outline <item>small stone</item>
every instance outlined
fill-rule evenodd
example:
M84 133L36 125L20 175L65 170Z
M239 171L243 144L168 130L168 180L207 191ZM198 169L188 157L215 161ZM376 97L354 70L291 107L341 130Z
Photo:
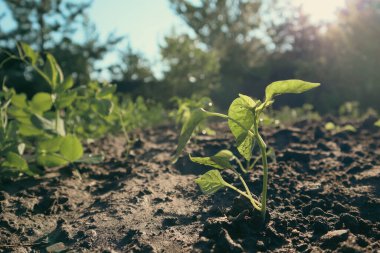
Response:
M319 234L323 234L327 233L327 232L330 228L328 224L327 223L327 222L320 220L316 220L313 224L313 228L315 233Z
M342 143L341 145L340 143L340 147L341 151L346 153L351 151L351 146L350 145L346 143Z
M325 215L325 213L321 208L317 207L313 208L310 212L310 214L318 216L320 215L323 216Z
M349 233L350 232L346 229L341 229L343 230L336 230L330 231L326 234L321 237L320 239L322 243L321 247L322 246L324 248L336 249L336 248L339 243L344 241L347 240Z
M57 253L62 252L66 250L66 246L61 242L57 243L56 243L47 247L46 250L49 253Z

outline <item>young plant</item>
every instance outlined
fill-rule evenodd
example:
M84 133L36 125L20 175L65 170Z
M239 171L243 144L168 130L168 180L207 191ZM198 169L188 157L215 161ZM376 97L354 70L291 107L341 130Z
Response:
M207 172L195 180L205 194L212 194L223 188L229 188L237 192L248 199L252 205L254 209L260 211L264 222L267 208L268 170L268 151L267 146L261 135L259 130L260 120L260 115L269 107L273 104L275 96L287 93L302 93L320 85L319 83L312 83L299 80L286 80L274 82L266 87L264 101L256 100L248 96L240 94L230 105L227 115L208 111L202 108L194 110L189 118L184 124L181 131L175 156L172 162L176 162L185 146L191 137L194 130L202 121L209 117L218 117L226 119L229 127L236 140L237 149L247 163L245 168L240 160L230 151L223 150L210 157L189 157L194 162L216 168ZM260 151L259 158L261 158L263 169L263 183L261 196L261 200L255 199L241 175L230 162L234 159L239 166L240 170L245 173L253 169L251 162L255 143L257 143ZM219 171L229 169L235 173L244 186L244 191L225 181Z

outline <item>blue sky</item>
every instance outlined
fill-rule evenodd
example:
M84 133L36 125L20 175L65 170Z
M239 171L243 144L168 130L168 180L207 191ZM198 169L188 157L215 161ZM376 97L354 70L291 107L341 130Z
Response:
M120 46L123 50L129 40L133 48L143 53L153 63L159 60L159 44L163 42L163 37L171 33L173 29L178 33L183 32L189 32L190 30L184 22L178 17L174 13L171 9L168 0L95 0L89 12L90 19L95 23L101 36L107 36L110 32L114 32L118 35L126 35L127 39ZM117 57L113 54L106 58L105 62L115 61Z

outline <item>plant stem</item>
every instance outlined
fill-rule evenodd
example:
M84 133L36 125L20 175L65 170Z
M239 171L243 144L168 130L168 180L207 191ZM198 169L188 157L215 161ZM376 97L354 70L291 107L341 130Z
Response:
M266 209L267 199L268 179L268 169L267 156L266 145L264 141L259 133L258 128L258 121L255 120L254 129L255 133L258 143L261 153L262 162L263 166L263 185L262 192L261 207L262 217L263 221L265 221Z
M254 199L253 199L252 195L247 193L240 190L234 186L228 183L224 185L234 190L243 196L250 200L250 201L254 208L260 211L261 211L261 209L258 205L257 201Z
M243 173L247 173L247 171L244 167L241 162L238 158L234 156L235 161L237 162L240 168L243 172Z
M59 111L60 110L56 109L56 116L55 129L58 135L58 125L59 115Z

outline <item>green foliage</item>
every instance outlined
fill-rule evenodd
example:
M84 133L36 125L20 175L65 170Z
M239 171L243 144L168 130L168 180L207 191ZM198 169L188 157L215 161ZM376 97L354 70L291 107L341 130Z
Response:
M189 157L194 162L209 166L222 170L229 169L233 171L243 184L245 191L240 190L234 186L224 181L218 170L211 170L201 176L195 181L204 193L211 194L223 188L227 187L234 190L248 199L256 210L261 211L263 219L265 218L267 198L268 176L268 155L275 161L274 152L272 148L268 150L266 145L259 132L260 116L274 101L274 96L287 93L301 93L319 86L317 83L311 83L299 80L287 80L273 83L267 86L264 103L259 100L255 100L248 96L240 94L231 104L227 115L213 112L209 112L201 108L194 110L182 128L179 138L176 153L174 157L174 162L176 161L190 138L196 126L208 117L220 117L228 120L228 125L236 140L238 151L246 161L246 168L244 168L240 160L227 150L223 150L210 157ZM234 167L231 161L235 160L243 173L246 173L253 168L260 158L262 160L263 172L263 187L262 191L261 202L255 199L252 195L244 180ZM251 163L254 142L259 145L260 155Z
M357 131L355 127L349 124L347 124L343 126L338 126L336 125L332 122L327 122L324 127L326 130L330 131L335 134L338 133L346 131L352 132L356 132Z
M377 120L374 124L375 126L380 127L380 120Z
M19 43L19 57L9 55L13 59L18 59L33 68L46 82L50 88L50 92L37 92L29 101L25 94L17 94L15 90L4 86L0 97L1 101L1 117L2 121L0 151L1 157L0 161L3 175L9 172L16 175L22 174L35 175L28 167L37 165L45 167L61 166L76 162L83 157L83 147L77 136L72 134L65 134L70 127L74 128L70 117L77 118L83 114L84 108L74 107L79 102L78 89L73 87L73 81L70 77L65 79L59 66L53 55L47 53L45 61L25 43ZM102 116L110 114L112 110L112 94L116 89L109 85L85 96L87 108L94 106L93 111ZM29 157L26 161L23 155L25 147ZM79 122L87 126L90 122ZM76 133L71 128L69 133Z

